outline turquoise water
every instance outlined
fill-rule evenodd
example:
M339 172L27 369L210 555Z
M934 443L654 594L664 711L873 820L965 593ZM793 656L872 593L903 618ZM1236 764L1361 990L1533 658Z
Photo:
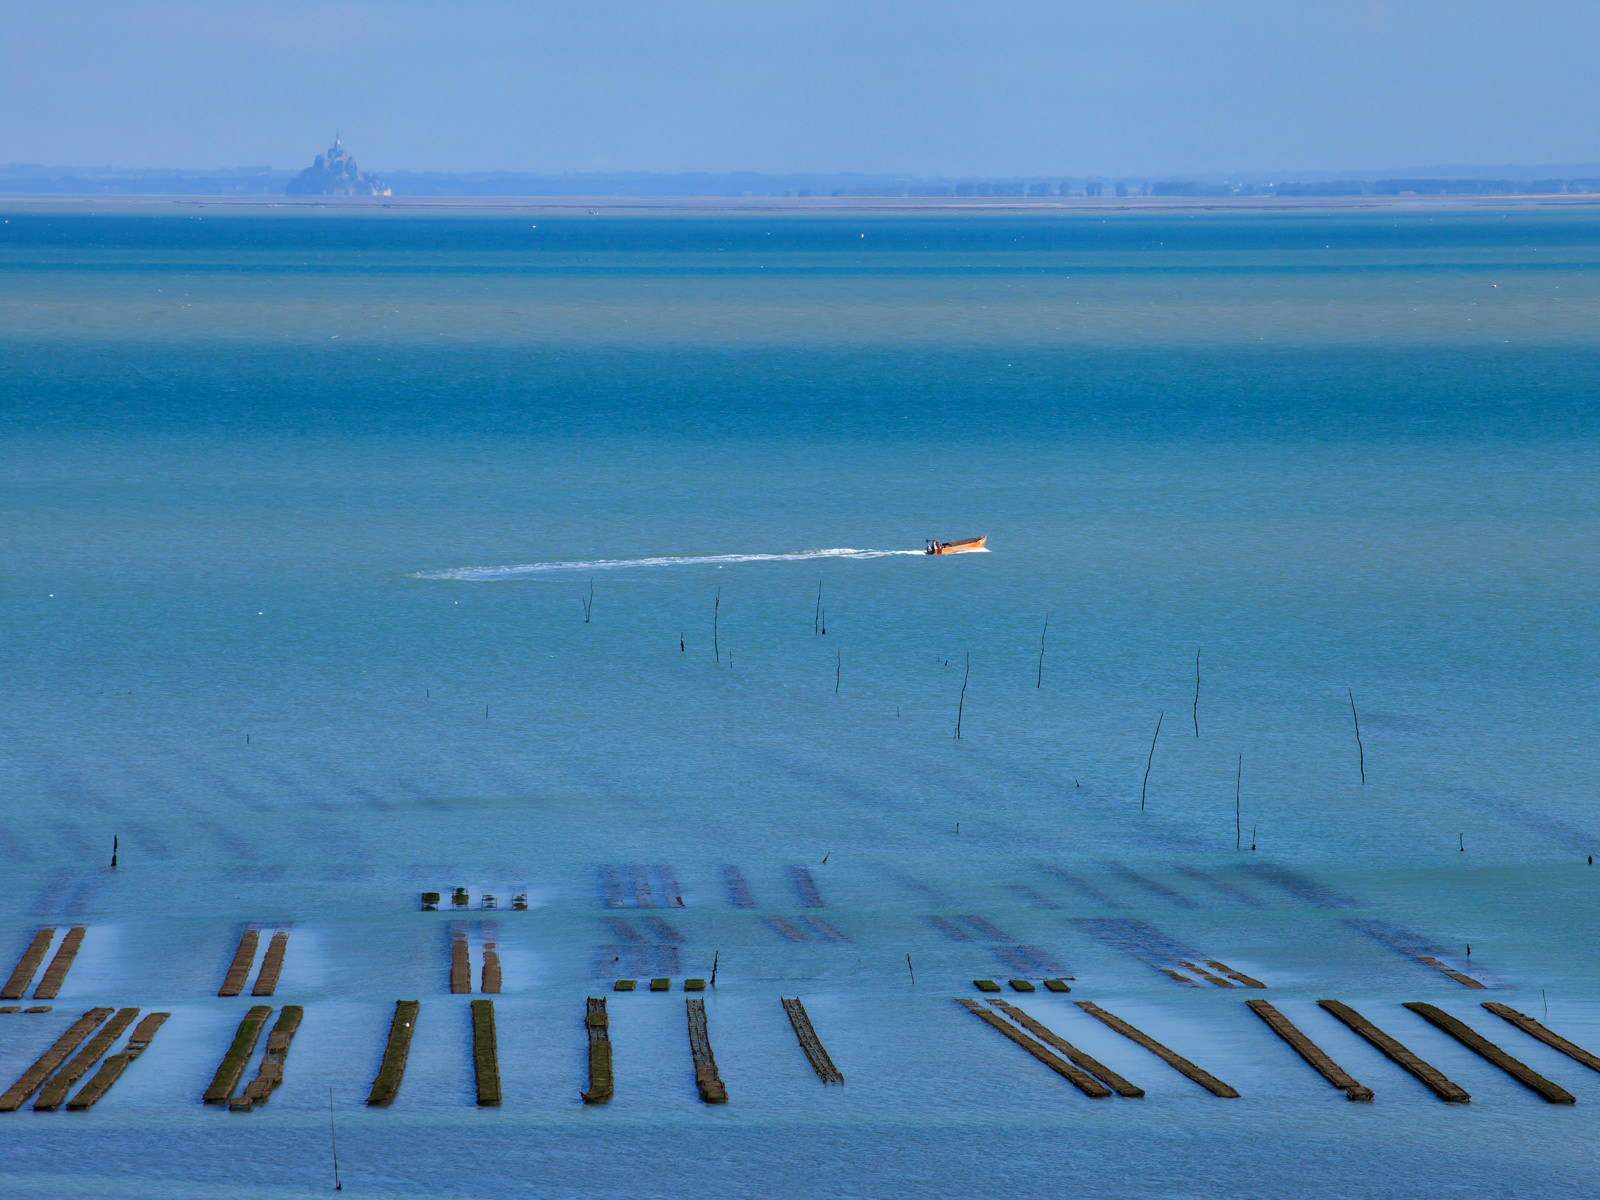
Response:
M329 1089L347 1193L384 1196L885 1194L1410 1195L1576 1188L1597 1166L1587 1124L1600 1079L1477 1008L1485 996L1534 1014L1591 1049L1600 1043L1591 942L1600 659L1596 633L1600 218L1580 211L898 216L287 213L211 207L136 212L14 208L0 227L0 853L9 883L0 949L18 954L41 923L90 927L54 1013L0 1015L0 1083L7 1083L91 1003L172 1011L154 1044L91 1114L0 1114L4 1191L20 1195L305 1195L330 1187ZM248 999L213 996L245 921L293 927L278 1000L307 1007L280 1090L260 1112L230 1116L198 1101ZM954 1005L977 977L1074 975L1073 995L1011 998L1146 1088L1145 1100L1089 1100ZM1271 999L1378 1095L1372 1107L1346 1104L1243 1007L1241 989L1187 988L1159 972L1161 937L1262 979ZM501 1109L475 1108L465 999L446 991L450 921L500 946ZM710 976L709 1027L731 1103L702 1107L689 1068L681 995L611 994L617 976ZM1577 1107L1550 1107L1398 1005L1437 1002L1571 1090ZM1470 1107L1445 1106L1314 1006L1324 996L1348 1001L1474 1093ZM1240 1090L1219 1101L1071 1006L1081 996L1130 1019ZM603 1110L581 1106L584 996L610 995L618 1096ZM424 1004L400 1099L387 1111L363 1107L395 998ZM847 1086L823 1090L799 1054L777 997L801 994ZM459 885L498 896L502 911L420 914L417 893ZM983 533L991 553L928 560L921 540ZM1413 956L1423 952L1490 985L1470 992ZM629 864L640 864L658 912L638 910ZM737 905L725 867L741 869L752 907Z

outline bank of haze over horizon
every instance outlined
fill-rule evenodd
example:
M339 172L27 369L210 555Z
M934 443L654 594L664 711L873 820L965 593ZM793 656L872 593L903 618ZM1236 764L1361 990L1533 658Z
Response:
M671 5L513 5L467 0L448 9L411 2L293 0L231 8L161 0L129 5L60 0L48 5L14 6L0 52L0 109L28 116L7 128L7 157L23 162L103 164L262 163L305 165L308 133L319 147L334 128L385 174L409 162L452 173L502 166L561 175L629 167L644 171L882 171L898 177L1009 180L1077 173L1093 179L1188 179L1257 167L1276 173L1425 162L1594 162L1600 82L1590 60L1600 37L1600 9L1572 0L1515 6L1489 2L1263 5L1253 0L1066 5L1027 0L987 7L883 1L731 6L719 0L682 0Z
M462 172L392 169L380 177L361 170L338 138L305 169L246 167L207 170L189 167L120 169L26 164L0 165L0 195L83 195L269 197L276 194L327 200L451 197L793 198L803 200L854 198L1046 202L1053 199L1392 198L1438 196L1600 195L1600 162L1516 166L1459 164L1347 171L1252 171L1111 175L1073 170L1069 162L1058 171L1005 176L845 172L833 173L588 171L547 174L510 170Z

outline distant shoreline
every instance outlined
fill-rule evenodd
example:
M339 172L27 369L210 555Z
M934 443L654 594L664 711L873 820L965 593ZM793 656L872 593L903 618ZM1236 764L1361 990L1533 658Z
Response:
M498 211L579 211L596 215L647 212L672 213L827 213L831 212L932 213L1128 213L1152 211L1270 212L1320 210L1419 210L1436 211L1513 208L1600 208L1600 194L1352 196L1154 197L770 197L664 197L572 196L490 197L335 197L60 194L0 194L0 205L15 209L129 209L210 207L236 210L378 212L392 210L493 212Z

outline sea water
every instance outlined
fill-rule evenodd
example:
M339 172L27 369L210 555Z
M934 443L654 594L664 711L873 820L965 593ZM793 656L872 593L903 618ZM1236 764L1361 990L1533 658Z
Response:
M5 972L38 926L89 928L52 1013L0 1015L0 1087L95 1003L174 1014L93 1112L0 1115L0 1190L9 1196L305 1196L332 1188L363 1196L1429 1195L1582 1192L1600 1164L1591 1128L1600 1079L1479 1008L1498 999L1600 1049L1594 941L1599 735L1600 215L1536 207L1255 212L670 214L11 205L0 217L0 834ZM292 931L276 1002L306 1007L279 1091L248 1115L199 1104L249 998L214 995L245 924ZM1087 1098L953 1003L980 979L1070 977L1072 994L1006 995L1148 1091L1144 1100ZM500 1109L475 1107L466 997L447 993L451 926L500 950ZM1550 1106L1399 1005L1440 1004L1576 1094L1575 1108ZM1314 1004L1345 1000L1473 1093L1470 1106L1445 1105ZM1349 1105L1244 1007L1268 998L1377 1095ZM708 1027L730 1103L701 1105L690 1066L681 979L713 976ZM364 1107L396 999L422 1001L409 1067L392 1108ZM1218 1100L1073 1005L1084 998L1134 1023L1243 1093ZM608 997L618 1080L611 1105L586 1108L585 996ZM825 1088L809 1070L778 1000L799 994L846 1085ZM1225 962L1268 988L1184 986L1159 969L1186 952ZM925 557L923 542L981 535L988 553ZM421 892L469 888L465 911L419 912ZM613 993L615 979L661 974L675 991ZM1419 955L1489 985L1466 989Z

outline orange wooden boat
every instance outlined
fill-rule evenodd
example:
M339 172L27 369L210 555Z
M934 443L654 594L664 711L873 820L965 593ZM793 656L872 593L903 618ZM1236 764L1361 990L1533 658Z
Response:
M929 555L938 555L978 551L986 548L986 535L974 538L947 542L934 541L930 539L926 540L925 553Z

